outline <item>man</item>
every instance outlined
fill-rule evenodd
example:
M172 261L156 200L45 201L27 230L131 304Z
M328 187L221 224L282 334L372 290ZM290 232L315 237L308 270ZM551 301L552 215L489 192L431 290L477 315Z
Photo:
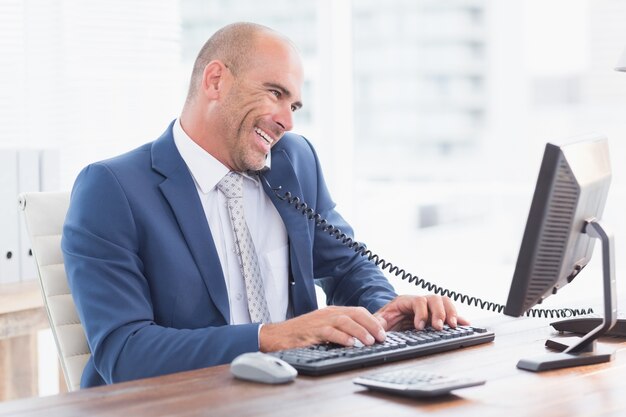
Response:
M160 138L126 154L85 167L76 180L63 233L62 245L69 282L92 352L80 385L86 387L227 363L241 353L259 350L265 352L329 341L351 346L357 339L366 345L385 340L385 331L408 326L422 328L429 322L435 327L462 323L449 299L436 296L397 296L378 268L319 229L292 206L276 197L270 187L280 186L306 201L311 207L350 235L351 229L337 213L324 182L316 154L305 137L284 133L292 129L292 113L301 107L302 63L291 41L266 27L240 22L221 29L201 49L193 69L188 96L179 119L175 120ZM330 307L317 309L314 282L324 289ZM232 185L242 193L230 195Z

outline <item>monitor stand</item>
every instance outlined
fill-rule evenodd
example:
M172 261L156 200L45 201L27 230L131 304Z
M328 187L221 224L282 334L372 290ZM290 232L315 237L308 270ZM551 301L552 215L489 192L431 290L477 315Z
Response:
M550 353L527 359L521 359L516 366L521 369L537 372L555 369L608 362L614 358L614 351L597 346L596 339L603 335L614 326L617 320L617 311L614 256L614 240L612 235L607 233L600 223L594 219L587 222L584 230L590 237L600 239L602 244L602 259L604 291L604 313L602 323L597 327L582 337L575 336L556 340L550 339L546 340L546 346L550 348L563 351L556 353Z

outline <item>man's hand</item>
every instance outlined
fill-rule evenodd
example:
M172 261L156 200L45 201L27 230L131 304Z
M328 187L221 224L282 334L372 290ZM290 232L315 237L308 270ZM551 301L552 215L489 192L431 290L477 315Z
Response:
M331 342L347 346L353 346L356 338L365 345L372 345L375 341L382 342L386 338L383 323L363 307L341 307L331 306L279 323L265 324L261 329L259 337L261 351L266 352L305 346L327 342Z
M402 295L397 297L374 314L383 324L386 331L406 330L414 328L420 330L424 329L428 323L434 328L438 330L442 330L445 323L454 328L457 324L468 325L468 321L458 316L455 308L451 300L447 297L442 297L437 295L419 296Z
M415 328L421 330L429 324L436 329L442 329L445 322L451 327L470 323L457 315L455 307L449 298L435 295L421 296L402 295L395 298L373 315L362 307L328 307L282 322L262 325L259 337L261 351L266 352L306 346L327 342L331 342L347 346L353 346L356 338L365 345L371 345L377 341L381 342L385 340L385 331L405 330Z

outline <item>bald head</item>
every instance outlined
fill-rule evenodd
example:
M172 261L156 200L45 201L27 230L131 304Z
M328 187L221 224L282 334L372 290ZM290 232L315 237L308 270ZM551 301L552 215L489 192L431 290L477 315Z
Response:
M202 79L203 71L207 64L214 60L219 60L226 64L232 73L236 75L247 69L254 60L250 58L254 56L256 41L263 35L267 35L282 39L293 46L293 44L284 36L268 27L258 24L246 22L240 22L228 25L220 29L212 36L208 40L201 49L195 61L190 81L189 89L186 101L189 102L196 94Z
M248 23L237 23L225 27L214 34L200 51L194 66L188 95L180 116L180 125L188 136L203 149L231 170L240 171L257 170L263 167L270 148L278 142L285 132L293 129L293 113L302 106L301 93L304 77L302 62L296 47L284 36L264 26Z

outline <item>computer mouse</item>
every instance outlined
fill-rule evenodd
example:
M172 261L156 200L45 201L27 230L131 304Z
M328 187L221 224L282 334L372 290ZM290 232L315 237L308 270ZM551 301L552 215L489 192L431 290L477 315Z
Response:
M235 358L231 363L230 369L232 374L238 378L258 382L270 384L277 384L289 382L295 379L298 373L296 369L286 362L278 358L271 355L259 352L251 352L242 354Z

